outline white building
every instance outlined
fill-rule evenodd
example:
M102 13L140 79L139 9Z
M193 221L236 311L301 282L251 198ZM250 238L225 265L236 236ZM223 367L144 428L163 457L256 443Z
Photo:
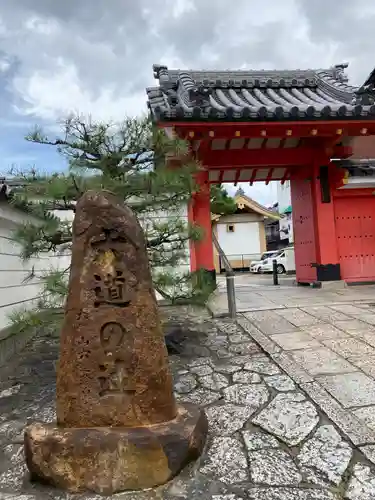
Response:
M275 220L279 219L278 214L261 205L247 196L242 190L238 190L234 198L234 200L237 205L237 210L234 214L222 216L216 215L212 215L213 225L213 231L221 248L225 254L230 263L232 268L236 270L245 269L249 269L250 265L253 260L259 260L260 256L266 251L266 238L264 220L268 218ZM223 270L224 266L220 259L217 249L214 247L215 272L219 273Z

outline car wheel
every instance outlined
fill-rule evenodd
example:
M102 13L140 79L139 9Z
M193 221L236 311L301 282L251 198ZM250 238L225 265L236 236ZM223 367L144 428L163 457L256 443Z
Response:
M283 265L282 264L278 264L277 267L277 273L279 274L283 274L285 273L285 269Z

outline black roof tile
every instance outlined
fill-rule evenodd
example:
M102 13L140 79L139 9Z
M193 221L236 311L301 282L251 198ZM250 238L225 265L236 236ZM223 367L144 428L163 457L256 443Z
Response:
M154 77L159 80L159 86L147 88L148 105L154 120L223 120L255 121L260 120L279 120L360 119L375 119L375 74L371 74L365 85L360 88L351 86L345 73L346 63L327 69L289 70L219 71L169 70L166 66L154 65Z

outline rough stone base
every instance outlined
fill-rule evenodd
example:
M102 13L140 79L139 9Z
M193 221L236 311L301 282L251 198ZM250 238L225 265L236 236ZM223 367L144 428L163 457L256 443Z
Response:
M142 428L64 428L49 424L35 423L26 428L24 439L26 462L31 474L31 480L46 483L71 492L88 491L106 495L127 490L134 490L148 488L163 484L178 474L185 465L198 458L204 448L208 427L207 418L203 411L192 405L179 406L177 418L165 424Z

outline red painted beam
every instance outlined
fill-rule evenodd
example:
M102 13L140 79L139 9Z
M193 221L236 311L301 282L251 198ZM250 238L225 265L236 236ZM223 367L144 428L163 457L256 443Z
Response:
M199 161L206 167L226 168L249 167L253 166L258 167L268 167L310 164L314 155L314 150L306 148L295 148L282 151L278 149L240 150L211 150L199 155Z
M265 183L267 186L272 178L272 175L274 171L274 168L270 168L270 169L267 175Z
M249 182L250 182L250 186L252 186L255 180L256 174L257 174L257 170L258 169L254 168L251 175Z
M226 168L228 169L240 167L264 167L297 166L310 165L312 160L316 155L316 149L299 147L301 148L282 149L264 149L250 150L246 149L236 150L212 150L199 154L199 160L206 168ZM337 158L345 158L348 152L346 147L335 147L335 154Z
M328 137L333 138L337 136L337 132L340 128L344 135L352 136L375 135L375 120L338 120L328 121L304 121L260 122L171 122L159 122L158 127L175 127L176 133L182 137L188 137L190 132L194 132L195 139L209 137L209 132L214 132L214 138L234 138L236 131L240 132L240 136L245 138L252 137L262 137L261 131L266 130L267 137L287 137L287 131L291 130L294 137ZM312 134L313 129L318 132ZM362 129L366 129L365 135Z

